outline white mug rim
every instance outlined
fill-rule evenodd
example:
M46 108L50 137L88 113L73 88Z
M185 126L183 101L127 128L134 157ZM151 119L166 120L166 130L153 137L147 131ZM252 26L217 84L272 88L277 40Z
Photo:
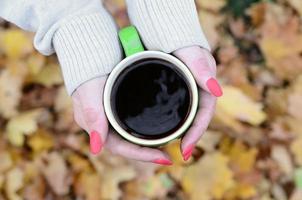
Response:
M198 88L196 84L195 80L192 74L188 68L185 64L175 57L169 54L158 51L143 51L127 57L117 64L108 77L105 85L103 98L104 102L104 108L107 118L112 126L122 137L131 142L139 145L150 146L158 146L164 144L181 136L189 127L192 123L196 114L198 106ZM114 116L111 106L111 89L115 81L121 72L127 67L133 63L139 60L148 58L156 58L165 60L175 65L182 73L186 78L191 91L192 97L191 108L186 120L181 127L171 134L165 137L157 139L145 139L136 137L132 135L122 128L117 121Z

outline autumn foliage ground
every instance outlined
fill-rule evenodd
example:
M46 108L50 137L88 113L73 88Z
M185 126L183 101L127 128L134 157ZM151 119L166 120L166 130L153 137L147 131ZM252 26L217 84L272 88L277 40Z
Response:
M159 199L200 200L222 199L229 200L241 199L262 200L302 200L302 27L302 0L197 0L200 20L211 45L218 64L218 77L224 88L224 96L219 99L214 119L194 151L193 156L188 162L184 162L179 151L179 141L175 142L165 147L173 159L174 165L170 167L165 167L128 160L112 155L105 150L102 155L97 157L89 155L88 137L73 121L71 102L65 91L56 57L45 57L36 52L32 45L33 34L24 32L10 24L0 20L0 199L19 200L65 199L110 200L120 199L127 200ZM111 1L107 0L106 4L122 27L129 23L126 15L124 2L120 0Z

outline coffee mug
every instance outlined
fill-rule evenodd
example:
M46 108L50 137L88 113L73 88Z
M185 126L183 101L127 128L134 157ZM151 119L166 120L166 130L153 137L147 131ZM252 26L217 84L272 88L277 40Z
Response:
M158 51L145 51L136 28L132 25L123 29L119 33L119 37L126 56L111 72L105 84L103 99L104 107L106 115L112 127L125 139L133 143L143 146L160 146L169 142L182 136L192 123L195 117L198 106L198 89L194 78L187 66L177 58L169 54Z

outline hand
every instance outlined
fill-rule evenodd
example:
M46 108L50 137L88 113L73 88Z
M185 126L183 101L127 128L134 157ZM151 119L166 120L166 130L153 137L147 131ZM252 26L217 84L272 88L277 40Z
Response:
M80 127L87 131L90 137L90 150L92 154L97 154L101 151L103 147L108 148L108 150L115 154L117 154L127 158L143 161L157 163L157 164L168 165L172 164L167 154L157 149L145 147L141 147L134 144L128 142L123 139L118 135L112 131L108 129L108 122L104 111L103 104L103 92L107 76L96 78L86 82L77 88L77 90L73 93L72 98L73 102L74 116L75 120Z
M215 60L209 51L201 48L197 46L193 46L180 49L174 52L174 55L184 62L188 67L192 73L197 83L200 88L200 95L199 110L196 115L195 119L192 125L185 135L182 140L181 146L181 150L184 160L188 160L192 154L196 144L203 134L207 128L213 116L215 108L216 102L216 97L222 96L222 91L220 86L216 79L216 64Z

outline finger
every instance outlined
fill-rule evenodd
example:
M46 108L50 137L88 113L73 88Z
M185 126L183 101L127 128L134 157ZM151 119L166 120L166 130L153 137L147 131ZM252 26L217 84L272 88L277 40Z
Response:
M157 164L166 165L172 165L172 163L167 154L155 148L143 147L136 145L126 141L117 135L112 131L110 131L105 145L113 154L116 154L122 156L126 158L142 161L147 162L152 162Z
M201 91L201 99L199 107L200 107L198 112L197 113L193 123L185 135L182 139L181 148L182 154L185 161L189 159L191 156L196 144L200 138L207 128L213 116L215 109L216 104L216 100L217 98L204 91Z
M209 51L205 49L203 49L197 46L192 47L184 48L178 50L174 52L175 57L176 56L186 64L191 71L198 85L206 91L217 97L223 96L222 95L222 90L217 80L216 79L216 64L215 60Z
M80 87L77 91L78 98L81 106L81 111L82 115L87 127L86 131L89 133L90 139L90 149L91 153L96 154L100 152L103 146L107 136L108 128L108 122L104 110L102 101L103 95L103 89L105 84L106 78L102 77L103 78L98 78L87 82Z

